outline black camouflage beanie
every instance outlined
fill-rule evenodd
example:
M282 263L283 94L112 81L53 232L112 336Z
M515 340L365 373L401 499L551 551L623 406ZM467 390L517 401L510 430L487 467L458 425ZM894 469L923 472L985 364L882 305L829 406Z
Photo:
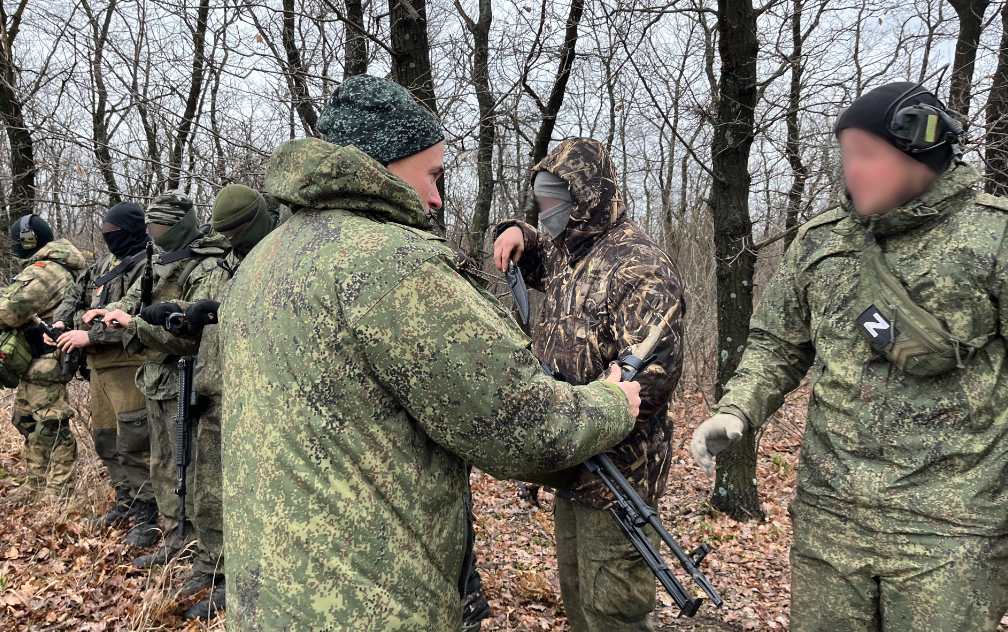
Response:
M878 87L861 96L839 115L834 132L838 136L843 129L852 128L861 129L881 138L912 158L926 165L936 172L941 173L947 169L953 158L953 148L947 143L922 152L908 152L889 127L896 109L921 104L937 107L944 107L936 96L923 88L909 93L909 98L901 99L908 91L918 85L910 82L895 82ZM900 103L894 103L900 98Z
M342 146L353 145L383 165L408 157L425 150L445 139L440 123L435 116L403 87L391 80L368 75L358 75L349 78L334 90L319 118L318 127L328 142Z
M193 201L179 190L170 190L154 198L145 210L145 223L172 226L188 214L194 207Z

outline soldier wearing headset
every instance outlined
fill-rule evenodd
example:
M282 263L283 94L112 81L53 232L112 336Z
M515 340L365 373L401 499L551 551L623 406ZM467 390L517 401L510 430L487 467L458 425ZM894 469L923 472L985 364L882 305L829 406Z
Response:
M1008 200L977 191L978 171L962 161L958 145L962 130L937 98L919 84L892 83L865 94L840 113L836 124L847 190L837 206L802 226L753 316L742 361L710 418L696 428L690 449L700 466L712 474L712 456L749 432L756 432L811 369L811 394L798 471L797 495L789 508L793 520L791 630L795 632L995 630L1008 607L1008 371Z
M22 341L30 351L30 362L24 370L18 369L16 378L3 381L10 386L18 381L11 421L26 440L25 451L28 471L27 484L33 490L50 498L69 495L74 491L77 453L77 446L69 424L74 410L68 402L66 386L77 367L64 367L62 353L46 341L36 324L36 317L51 323L53 313L86 265L82 253L66 239L55 239L51 227L38 215L27 215L13 223L10 230L11 248L23 269L0 295L0 329L17 335L3 337L6 342ZM12 348L13 353L4 355L2 362L6 365L8 357L22 355Z

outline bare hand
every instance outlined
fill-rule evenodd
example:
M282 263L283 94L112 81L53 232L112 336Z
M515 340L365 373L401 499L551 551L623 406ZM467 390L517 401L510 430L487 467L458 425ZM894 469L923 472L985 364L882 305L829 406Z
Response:
M520 259L524 250L524 235L520 227L513 226L504 231L496 240L494 246L494 261L497 268L502 272L506 270L508 265L508 261L513 260L516 264Z
M93 320L96 318L103 318L108 312L108 310L102 309L92 309L85 313L83 318L83 322L88 326L92 326Z
M132 317L127 313L120 309L116 309L104 315L104 323L111 328L127 328Z
M622 374L620 368L614 364L611 369L610 375L606 378L606 382L614 383L624 392L628 399L632 415L635 420L638 416L640 411L640 385L637 381L627 382L621 381Z
M52 340L47 334L43 334L43 341L46 345L53 346L57 346L55 341ZM62 321L58 321L52 325L53 329L65 330L65 326Z
M65 353L69 353L77 349L90 346L90 340L88 336L88 332L84 330L74 330L60 335L56 342L56 346Z

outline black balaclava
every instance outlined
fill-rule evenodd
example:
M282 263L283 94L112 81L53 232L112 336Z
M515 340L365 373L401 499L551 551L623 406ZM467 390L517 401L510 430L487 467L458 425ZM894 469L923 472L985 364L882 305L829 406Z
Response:
M120 202L109 209L104 218L104 222L117 226L122 230L102 233L110 252L115 256L120 259L133 255L143 249L150 238L147 234L143 210L138 204L127 202Z

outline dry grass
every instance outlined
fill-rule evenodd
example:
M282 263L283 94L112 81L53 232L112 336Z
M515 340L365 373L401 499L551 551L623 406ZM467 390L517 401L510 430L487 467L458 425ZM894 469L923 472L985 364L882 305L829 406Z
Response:
M71 401L77 412L72 424L79 451L77 484L73 496L54 502L43 502L25 486L24 441L9 421L14 392L8 389L0 393L0 585L0 629L15 631L55 630L128 631L179 630L225 630L223 614L210 623L182 621L181 614L185 608L206 596L205 592L179 600L172 599L171 592L189 572L188 564L168 566L149 572L132 567L131 559L144 551L130 550L121 543L126 530L100 531L89 526L88 519L106 512L114 499L104 467L96 455L88 427L90 415L87 383L77 380L70 384Z

